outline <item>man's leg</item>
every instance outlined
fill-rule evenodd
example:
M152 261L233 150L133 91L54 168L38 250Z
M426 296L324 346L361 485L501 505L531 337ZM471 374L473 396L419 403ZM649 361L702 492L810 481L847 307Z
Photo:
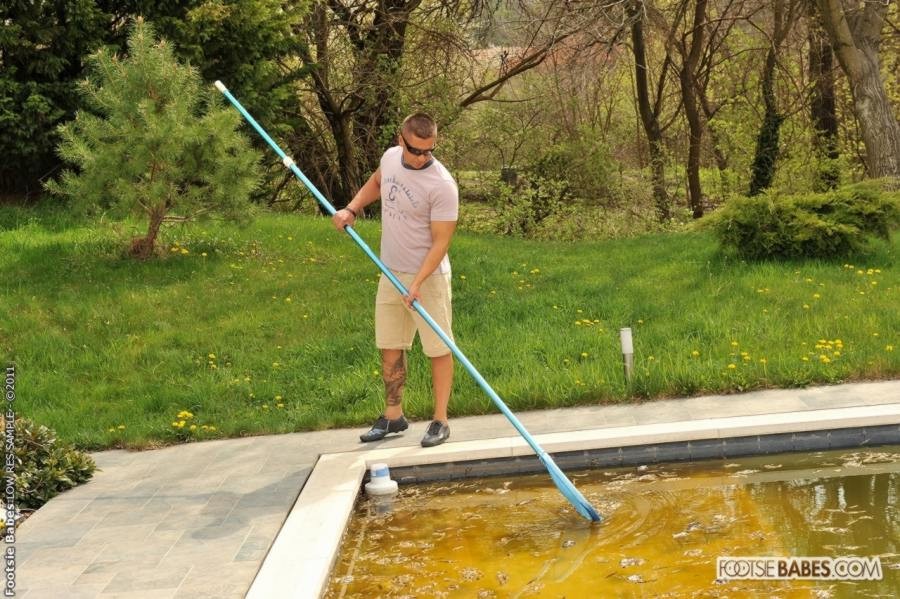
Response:
M453 383L454 366L452 352L443 356L431 358L432 380L434 400L434 406L433 419L444 423L448 423L448 406Z
M382 349L382 374L385 387L385 406L384 416L390 420L395 420L403 416L402 403L402 396L406 380L407 372L406 354L405 350L387 349Z

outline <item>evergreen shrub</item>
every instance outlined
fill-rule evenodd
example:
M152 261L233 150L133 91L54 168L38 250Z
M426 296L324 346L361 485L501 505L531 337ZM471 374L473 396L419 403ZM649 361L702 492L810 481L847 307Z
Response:
M719 210L708 218L706 224L714 229L723 247L732 249L744 258L755 259L786 258L825 258L843 256L862 250L870 236L887 238L900 221L900 194L895 186L883 181L868 181L826 192L783 195L771 190L753 197L733 197Z

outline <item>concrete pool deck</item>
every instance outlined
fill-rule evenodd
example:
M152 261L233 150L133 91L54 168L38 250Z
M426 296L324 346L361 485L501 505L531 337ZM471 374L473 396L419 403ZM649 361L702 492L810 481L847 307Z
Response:
M451 442L428 450L418 447L428 422L415 422L404 434L366 445L358 442L359 428L202 442L143 452L107 451L93 454L100 469L90 482L54 498L17 529L17 597L39 598L72 597L317 597L367 465L381 460L395 468L526 456L532 451L501 414L453 419ZM799 439L794 433L838 429L900 433L900 380L801 389L760 391L745 394L664 400L635 404L586 407L518 413L521 422L546 450L555 453L630 446L661 446L674 441L744 439L777 434ZM859 443L878 443L878 438L858 433ZM722 450L706 443L704 458ZM653 461L667 457L654 450Z

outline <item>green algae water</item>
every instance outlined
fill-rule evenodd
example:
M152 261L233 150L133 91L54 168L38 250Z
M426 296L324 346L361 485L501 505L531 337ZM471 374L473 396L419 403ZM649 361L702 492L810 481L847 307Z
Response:
M596 470L569 474L576 486L607 519L601 524L589 524L563 499L547 475L500 477L402 487L387 511L363 496L356 506L325 596L332 599L348 597L539 597L576 599L586 597L899 597L900 586L900 445L866 450L849 450ZM718 575L717 558L721 556L824 557L879 557L882 580L726 580Z

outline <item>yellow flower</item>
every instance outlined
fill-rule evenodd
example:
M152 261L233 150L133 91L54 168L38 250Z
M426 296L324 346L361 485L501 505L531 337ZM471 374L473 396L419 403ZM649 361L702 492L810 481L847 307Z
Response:
M809 358L806 356L801 357L802 361L809 361Z
M767 360L764 356L763 358L760 358L759 361L762 364L767 364Z
M209 355L208 353L208 358L212 360L216 359L216 355L212 353L210 353Z
M807 310L811 307L807 304L803 304L803 309L807 309Z
M198 428L197 427L195 424L191 424L189 428L189 430L194 431Z
M823 354L819 356L820 361L825 364L830 363L831 361L831 359L827 356Z
M280 403L276 404L276 407L279 408L283 408L284 406L284 404L283 403Z
M278 401L282 400L282 396L280 395L276 395L275 398L276 401Z
M207 253L206 252L202 252L201 255L201 256L206 257L207 255Z
M732 370L737 368L737 366L733 363L729 363L727 367L728 369L732 369Z
M590 355L586 352L582 352L581 355L582 358L586 358Z
M115 432L116 429L113 427L112 427L108 429L108 432Z
M814 299L819 299L821 297L820 294L816 293L812 295Z
M467 279L466 278L466 276L464 275L460 275L460 279L463 280Z
M886 345L885 347L885 351L891 352L894 350L894 346L892 345Z
M694 350L691 352L691 356L695 358L700 356L700 352L698 350Z
M730 344L733 347L738 347L739 343L737 341L733 340L732 340Z
M118 425L117 429L118 428L119 430L123 430L127 427L124 425Z
M184 255L189 254L189 250L185 248L182 248L180 251L181 254Z

